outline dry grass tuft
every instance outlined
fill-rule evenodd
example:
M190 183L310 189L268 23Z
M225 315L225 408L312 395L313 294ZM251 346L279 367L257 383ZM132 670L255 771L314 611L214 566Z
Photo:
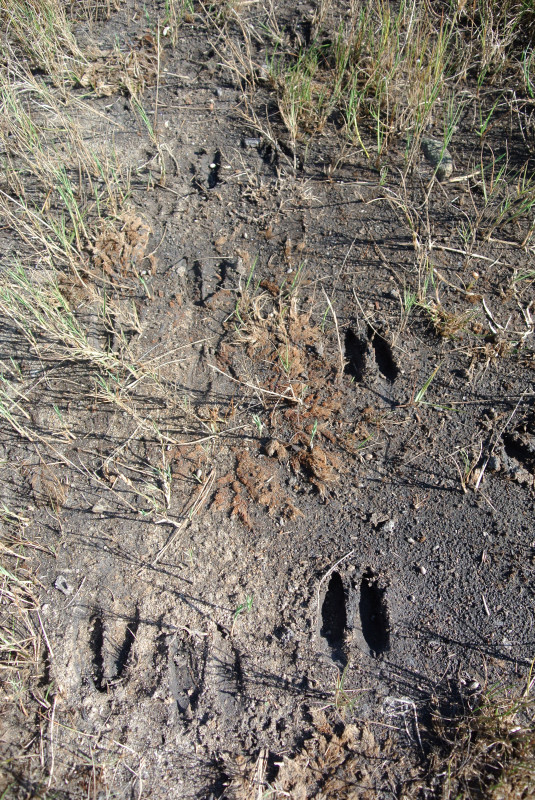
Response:
M0 685L4 702L12 702L21 698L21 693L35 670L40 659L40 637L34 623L33 613L39 608L34 585L28 565L28 543L24 536L24 530L30 520L21 513L13 512L3 504L0 510L1 529L0 538Z
M67 15L65 5L57 0L3 0L0 9L0 30L3 41L2 56L0 56L0 65L9 68L14 61L25 61L31 70L38 70L51 77L57 85L62 85L81 69L85 62L85 57L74 36Z
M519 694L500 686L488 689L482 693L474 709L449 719L438 713L433 718L434 733L438 736L439 746L431 756L428 780L435 790L434 796L443 800L457 798L464 800L520 800L534 797L535 775L535 707L532 693L534 680L531 669L524 691Z

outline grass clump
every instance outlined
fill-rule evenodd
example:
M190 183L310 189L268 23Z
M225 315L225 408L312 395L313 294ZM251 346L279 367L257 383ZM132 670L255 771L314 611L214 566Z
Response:
M82 68L86 60L73 34L67 15L65 5L57 0L3 0L0 9L0 29L4 41L0 61L6 67L11 65L13 59L22 59L26 61L30 69L39 71L50 77L55 83L62 84Z
M531 98L533 91L533 45L529 33L533 7L512 2L502 5L484 0L471 4L427 4L419 0L403 0L395 6L381 0L354 1L342 9L330 2L320 4L307 41L288 46L278 26L269 28L276 49L268 60L270 81L275 90L280 116L290 135L292 145L324 132L328 122L376 163L380 163L389 151L402 144L407 165L412 164L426 130L431 127L440 130L445 149L467 109L478 109L483 136L509 91L509 84L513 76L521 90Z
M2 531L0 542L0 669L2 693L5 701L11 700L18 696L19 688L24 684L23 675L34 668L39 659L39 635L35 628L32 614L37 608L35 589L26 565L28 558L25 552L24 529L30 521L23 513L13 512L3 503L0 508L0 519L2 523Z
M520 693L497 686L491 687L482 693L473 709L451 719L437 713L432 724L438 737L439 748L432 754L428 779L435 790L435 796L445 800L456 798L460 800L515 800L532 797L535 783L535 725L533 691L533 675L531 669L524 690Z
M43 677L43 667L48 660L39 608L37 582L31 568L31 550L39 546L27 539L25 530L30 521L23 511L10 509L5 503L0 503L0 700L2 711L2 753L0 759L0 792L2 797L18 797L20 772L25 769L26 760L20 743L28 738L27 722L36 713L48 713L50 706L48 695L50 689Z

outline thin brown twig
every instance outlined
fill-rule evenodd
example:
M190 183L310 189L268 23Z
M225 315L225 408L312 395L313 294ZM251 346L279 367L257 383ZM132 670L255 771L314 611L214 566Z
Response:
M160 21L158 18L157 25L157 63L156 86L155 98L154 119L154 123L153 127L157 143L159 139L157 127L158 121L158 105L159 99L160 77L160 61L161 57L160 48Z
M171 519L167 517L155 520L155 524L171 524L175 529L173 533L167 542L158 552L149 566L154 567L180 534L186 529L207 499L213 484L215 477L215 468L211 472L203 486L202 490L190 507L184 519L180 521Z
M48 788L50 788L54 774L55 760L54 732L55 718L55 713L57 701L57 695L54 696L52 711L50 719L50 766L48 782Z
M338 323L337 316L332 305L331 301L322 285L322 291L328 304L330 310L333 317L336 333L339 351L340 359L340 374L343 375L345 367L345 363L343 351L340 336Z
M270 396L296 403L297 404L302 404L302 399L296 397L293 387L290 385L284 393L279 393L268 390L251 383L237 379L212 364L208 363L208 367L214 370L230 380L238 384ZM291 396L285 393L291 391Z
M341 563L346 559L350 557L354 553L354 549L352 549L343 556L331 566L327 572L323 575L318 584L317 593L317 603L318 619L321 613L320 604L320 593L321 587L324 582Z

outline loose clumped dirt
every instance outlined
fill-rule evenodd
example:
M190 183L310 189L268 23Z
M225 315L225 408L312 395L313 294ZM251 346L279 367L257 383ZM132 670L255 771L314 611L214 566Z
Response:
M32 303L72 314L68 331L49 313L47 325L29 337L3 294L1 331L2 421L0 436L2 543L8 569L21 568L4 610L18 608L18 640L35 642L5 677L0 790L5 798L370 798L446 798L457 787L446 778L455 735L443 720L471 717L488 688L502 682L521 697L533 660L535 413L533 252L525 219L494 228L477 173L482 147L472 103L458 119L447 149L431 164L424 148L405 171L406 143L400 135L382 165L338 137L342 124L334 111L317 134L313 118L292 138L265 68L270 51L259 32L275 14L282 43L298 51L319 11L312 3L226 7L225 15L188 5L165 33L166 4L128 1L118 9L96 3L94 17L71 20L77 39L97 47L68 92L85 103L73 112L87 146L109 159L128 188L85 237L78 219L81 257L73 269L36 244L23 224L1 230L4 271L16 263L39 275ZM483 148L534 168L531 117L498 115ZM485 796L475 777L462 771L462 796ZM13 194L13 176L6 149L1 196ZM468 243L462 236L467 219L477 218L480 234ZM255 75L236 58L246 36ZM35 210L48 201L35 187ZM518 725L527 731L528 704ZM49 282L53 264L62 277ZM334 3L333 19L345 19Z

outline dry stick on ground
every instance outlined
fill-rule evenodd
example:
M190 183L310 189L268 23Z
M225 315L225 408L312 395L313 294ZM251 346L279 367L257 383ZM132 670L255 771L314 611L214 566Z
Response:
M154 124L153 126L156 139L159 143L158 129L157 131L158 121L158 105L159 101L160 79L161 48L160 47L160 21L158 17L157 26L157 60L156 85L154 115Z
M322 291L328 304L330 310L334 321L339 350L340 358L340 375L344 374L345 365L344 356L340 336L338 322L336 314L332 305L331 301L322 285Z
M407 719L407 715L412 711L417 739L421 750L424 752L424 750L420 734L416 706L415 702L409 698L405 697L396 698L394 697L386 697L384 705L391 709L387 716L401 716L403 719L408 737L412 739L408 728Z
M189 441L181 442L176 443L178 447L197 445L220 437L223 433L227 434L232 433L239 430L242 430L249 427L249 425L245 425L234 426L236 427L225 429L222 433L218 433L210 434L201 438Z
M155 524L168 524L173 526L175 530L167 542L158 552L150 564L153 568L181 533L188 527L196 513L197 513L205 502L211 490L215 477L215 470L212 470L205 483L200 493L190 507L184 519L180 522L166 517L155 521Z
M510 319L510 317L508 321L505 326L500 325L494 318L489 308L488 307L484 297L482 297L482 305L485 312L489 321L489 325L491 329L492 333L496 334L498 329L504 331L507 329Z
M430 250L437 250L459 254L471 259L476 259L491 262L492 266L497 265L506 265L505 262L477 253L472 253L464 249L454 248L432 242Z
M284 393L279 393L271 391L250 383L243 381L237 379L212 364L208 363L209 367L222 375L231 381L264 394L301 405L303 401L295 396L295 394L291 385L288 388ZM291 395L286 394L287 390L291 392Z
M320 592L322 584L343 561L348 558L354 553L354 548L332 565L319 582L317 592L317 598L318 620L321 612L320 605Z
M255 795L254 800L262 800L265 796L265 792L267 785L265 778L268 760L268 751L266 748L262 748L258 756L250 786Z
M48 780L47 787L50 788L54 775L55 759L54 731L55 719L55 714L58 696L56 694L54 697L52 711L50 719L50 763L49 776Z

